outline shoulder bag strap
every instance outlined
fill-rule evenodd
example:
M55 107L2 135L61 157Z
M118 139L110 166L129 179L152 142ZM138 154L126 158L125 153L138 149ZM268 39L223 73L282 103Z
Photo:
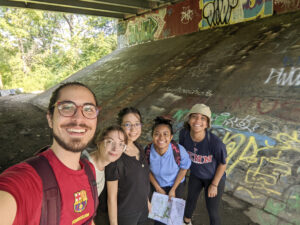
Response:
M61 208L61 197L59 187L54 173L52 168L49 163L46 157L39 155L40 156L33 157L25 161L34 168L39 175L42 181L43 187L43 194L41 214L40 221L40 225L59 225L60 220Z
M90 217L90 219L86 221L86 222L82 224L85 225L91 224L91 222L96 215L98 205L99 201L98 197L97 186L96 180L93 172L89 164L86 159L82 159L81 161L84 165L84 168L90 184L93 198L94 200L94 215Z

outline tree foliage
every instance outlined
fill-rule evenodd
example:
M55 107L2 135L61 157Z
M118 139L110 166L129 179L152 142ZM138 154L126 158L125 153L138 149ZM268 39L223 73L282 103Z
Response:
M16 88L22 88L27 92L40 90L44 90L58 83L79 70L91 64L102 57L108 54L116 48L116 34L115 29L116 21L108 18L59 13L25 9L5 8L0 8L0 80L2 79L3 89Z

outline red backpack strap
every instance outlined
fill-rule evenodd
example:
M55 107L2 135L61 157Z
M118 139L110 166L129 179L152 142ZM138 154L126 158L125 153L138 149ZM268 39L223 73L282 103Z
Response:
M94 215L88 220L84 223L83 224L83 225L87 225L91 224L91 222L96 215L98 204L99 204L98 197L97 185L95 177L93 172L87 160L85 159L81 159L81 161L84 165L85 172L88 178L91 188L92 194L94 201Z
M149 166L150 164L150 156L151 144L153 143L149 143L145 148L145 156L148 163Z
M174 140L171 141L171 145L173 152L174 158L179 168L180 166L181 158L179 146Z
M33 157L25 161L27 163L33 167L39 175L42 181L43 187L43 192L42 207L40 221L40 225L59 225L60 220L61 208L61 197L59 188L56 179L55 175L52 168L49 163L46 157L39 155L40 156Z

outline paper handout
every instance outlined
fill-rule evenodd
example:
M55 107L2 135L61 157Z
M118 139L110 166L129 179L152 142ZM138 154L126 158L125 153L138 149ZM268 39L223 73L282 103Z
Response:
M185 200L177 198L172 198L170 201L168 195L161 194L156 192L154 192L152 196L151 204L152 206L151 211L148 216L150 218L161 222L168 225L182 225L185 205Z

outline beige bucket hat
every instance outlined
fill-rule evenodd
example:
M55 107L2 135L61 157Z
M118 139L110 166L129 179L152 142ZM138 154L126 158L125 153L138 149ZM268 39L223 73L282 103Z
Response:
M212 127L211 126L211 111L209 107L207 105L203 104L196 104L192 106L192 107L185 117L185 121L188 121L189 120L189 116L194 113L199 113L207 117L209 121L208 122L208 128Z

